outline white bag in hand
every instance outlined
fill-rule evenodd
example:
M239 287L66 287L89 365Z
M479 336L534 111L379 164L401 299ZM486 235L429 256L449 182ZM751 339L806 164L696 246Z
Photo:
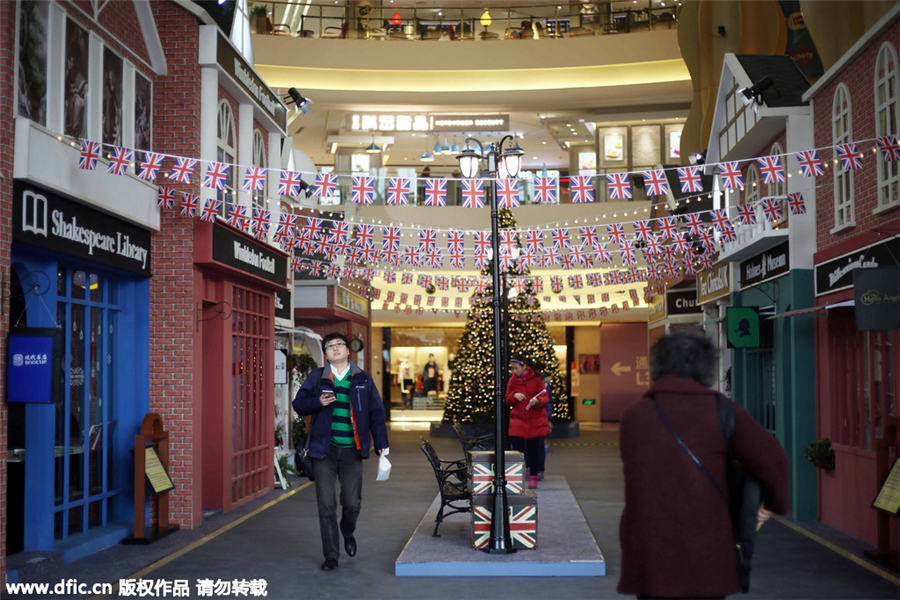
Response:
M385 481L389 479L390 474L392 466L386 455L383 454L379 456L377 471L376 481Z

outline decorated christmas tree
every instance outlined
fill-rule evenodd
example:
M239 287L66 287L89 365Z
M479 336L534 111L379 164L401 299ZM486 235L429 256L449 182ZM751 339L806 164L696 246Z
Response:
M443 418L444 422L476 423L483 425L493 422L495 412L492 288L490 283L491 265L489 260L481 272L488 283L473 293L474 301L469 311L466 325L458 341L456 356L451 366L452 371ZM572 420L569 403L553 346L553 340L544 322L537 293L527 267L501 248L501 270L506 269L508 287L518 292L508 300L508 318L501 336L508 336L509 357L521 357L533 363L546 383L550 385L553 399L552 420L559 422L568 422ZM509 209L500 209L498 223L502 240L505 231L514 230L516 223ZM503 384L509 377L507 365L503 365ZM521 250L521 243L515 246Z

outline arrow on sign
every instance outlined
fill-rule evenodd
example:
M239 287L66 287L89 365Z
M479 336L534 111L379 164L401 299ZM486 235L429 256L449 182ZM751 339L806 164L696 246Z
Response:
M623 373L631 372L631 367L627 365L623 365L618 361L610 368L614 375L619 376Z

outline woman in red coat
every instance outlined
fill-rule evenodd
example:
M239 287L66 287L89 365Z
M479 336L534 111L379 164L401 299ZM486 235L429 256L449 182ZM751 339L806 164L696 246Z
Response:
M620 450L624 467L625 505L620 525L620 541L622 548L622 570L617 590L621 593L654 598L721 598L741 591L729 507L710 479L681 447L661 417L660 412L723 490L727 490L725 441L717 410L717 392L708 387L713 383L718 353L710 340L699 330L680 330L659 339L651 352L651 377L654 383L644 396L625 411L620 424ZM756 521L760 526L772 512L783 514L789 510L788 479L788 460L779 443L742 407L733 403L735 418L732 450L745 469L759 480L766 509L760 509Z
M550 433L550 427L545 407L549 399L544 382L531 366L526 365L523 359L511 358L510 363L511 376L508 383L505 400L511 407L509 426L509 439L511 448L523 452L528 470L528 487L534 489L538 487L538 474L543 468L540 464L541 453L544 442L544 437Z

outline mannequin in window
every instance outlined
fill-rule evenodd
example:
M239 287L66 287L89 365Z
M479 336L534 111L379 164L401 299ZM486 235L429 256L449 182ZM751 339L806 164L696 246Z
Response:
M423 380L423 390L426 396L427 396L430 391L438 391L438 385L439 369L433 353L431 353L427 362L424 367L422 376Z
M398 368L398 379L400 384L403 404L404 408L411 407L411 400L414 389L413 372L412 367L409 362L408 356L404 355L401 359Z

